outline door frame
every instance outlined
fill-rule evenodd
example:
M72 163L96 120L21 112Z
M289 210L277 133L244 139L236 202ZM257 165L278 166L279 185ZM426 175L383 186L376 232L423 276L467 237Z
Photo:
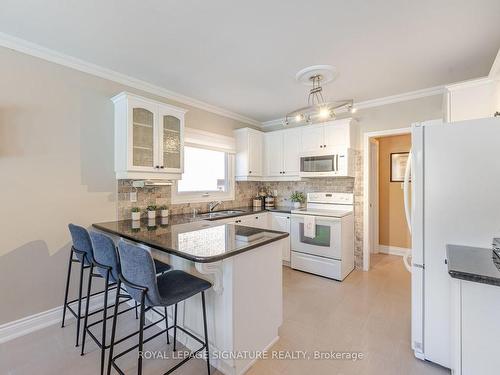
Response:
M373 216L370 209L370 202L372 201L371 192L372 176L371 142L373 138L378 138L398 135L411 134L411 127L401 128L370 132L365 133L363 139L363 270L368 271L370 267L370 241L372 234L370 229L372 226L372 222Z

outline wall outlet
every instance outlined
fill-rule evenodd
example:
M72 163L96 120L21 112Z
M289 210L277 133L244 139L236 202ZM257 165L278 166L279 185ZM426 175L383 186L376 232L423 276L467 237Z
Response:
M137 202L137 192L130 192L129 198L130 200L130 202Z

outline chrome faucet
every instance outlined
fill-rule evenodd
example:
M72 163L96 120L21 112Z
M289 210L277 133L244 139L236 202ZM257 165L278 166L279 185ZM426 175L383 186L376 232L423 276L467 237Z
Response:
M221 201L214 201L209 203L209 212L212 212L218 205L222 203Z

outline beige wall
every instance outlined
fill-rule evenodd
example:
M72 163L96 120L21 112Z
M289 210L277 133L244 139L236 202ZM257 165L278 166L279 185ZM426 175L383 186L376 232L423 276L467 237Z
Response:
M405 152L409 152L411 145L411 134L405 135L378 138L379 144L379 245L407 248L411 248L411 237L406 222L404 207L404 196L401 182L390 182L391 157L391 153Z
M102 79L0 47L0 199L2 210L0 217L0 300L2 304L0 311L0 324L62 305L64 283L70 238L67 228L67 223L72 222L87 226L94 222L115 219L117 211L116 196L117 186L113 169L113 105L109 98L124 90L161 100L157 97ZM247 126L243 123L180 104L190 111L186 114L186 126L208 130L227 135L235 128Z

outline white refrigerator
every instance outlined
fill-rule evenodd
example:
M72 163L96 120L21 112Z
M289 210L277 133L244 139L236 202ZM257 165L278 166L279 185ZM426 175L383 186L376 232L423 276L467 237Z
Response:
M490 248L493 237L500 235L500 117L451 123L444 123L440 120L414 124L412 128L411 183L406 182L406 187L411 186L410 204L406 204L412 235L412 257L409 263L412 277L412 347L417 357L451 368L451 330L450 277L447 272L445 244L457 244Z

